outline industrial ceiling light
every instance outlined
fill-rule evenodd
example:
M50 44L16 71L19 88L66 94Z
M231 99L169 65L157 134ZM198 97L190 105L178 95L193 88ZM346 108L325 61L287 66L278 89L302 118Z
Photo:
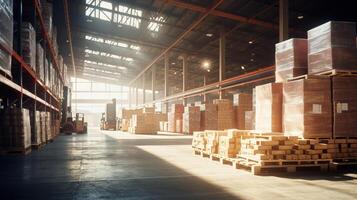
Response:
M211 33L206 33L207 38L208 37L212 37L214 35Z
M177 73L175 70L174 74L176 75Z
M301 20L302 19L305 17L303 15L299 15L297 18Z
M255 60L252 58L249 60L252 62Z
M207 69L208 68L210 67L210 62L208 61L204 61L202 64L203 67Z
M249 44L253 44L255 42L251 40L250 42L249 40Z
M207 72L210 72L210 69L207 69Z
M243 64L241 67L242 70L245 70L245 66Z
M173 62L170 64L174 65L177 63Z

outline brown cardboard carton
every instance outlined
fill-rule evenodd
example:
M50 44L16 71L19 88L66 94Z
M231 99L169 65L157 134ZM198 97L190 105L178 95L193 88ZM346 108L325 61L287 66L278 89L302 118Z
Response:
M331 95L331 83L329 78L316 78L314 79L303 79L284 83L284 106L283 108L284 112L283 116L284 120L284 134L297 136L305 138L327 138L332 137L332 128Z

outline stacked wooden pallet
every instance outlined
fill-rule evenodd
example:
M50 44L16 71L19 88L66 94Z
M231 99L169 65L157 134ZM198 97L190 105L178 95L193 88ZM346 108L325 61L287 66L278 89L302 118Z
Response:
M319 139L319 142L327 145L327 152L330 153L332 158L336 160L345 159L349 159L353 158L357 160L357 137L342 137L338 138L324 139Z

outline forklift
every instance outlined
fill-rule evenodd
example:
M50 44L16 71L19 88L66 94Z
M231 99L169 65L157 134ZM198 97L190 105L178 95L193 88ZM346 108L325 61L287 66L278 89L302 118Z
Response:
M70 134L75 133L82 134L87 133L87 122L85 122L84 117L84 113L76 113L76 115L74 118L72 117L71 104L71 90L68 86L64 86L63 94L62 111L61 132L66 134Z

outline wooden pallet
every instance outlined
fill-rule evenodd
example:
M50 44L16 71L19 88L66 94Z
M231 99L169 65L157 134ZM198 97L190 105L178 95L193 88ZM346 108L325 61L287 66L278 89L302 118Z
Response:
M357 76L357 70L345 70L333 69L331 70L330 70L322 72L316 73L315 75L332 76Z
M26 148L10 148L2 150L0 150L0 154L3 155L26 155L30 153L32 149L31 150L31 146L30 146Z
M332 163L332 159L321 159L303 160L285 160L281 159L277 160L258 160L250 157L248 156L240 155L237 157L248 162L252 162L258 164L262 166L283 166L302 165L313 165L328 164Z
M201 157L205 157L209 158L210 156L211 155L207 152L197 148L194 148L193 150L193 154L196 155L200 155Z
M319 79L328 78L324 76L314 75L310 75L306 74L304 75L299 76L295 77L289 78L288 77L287 82L289 82L303 79Z

